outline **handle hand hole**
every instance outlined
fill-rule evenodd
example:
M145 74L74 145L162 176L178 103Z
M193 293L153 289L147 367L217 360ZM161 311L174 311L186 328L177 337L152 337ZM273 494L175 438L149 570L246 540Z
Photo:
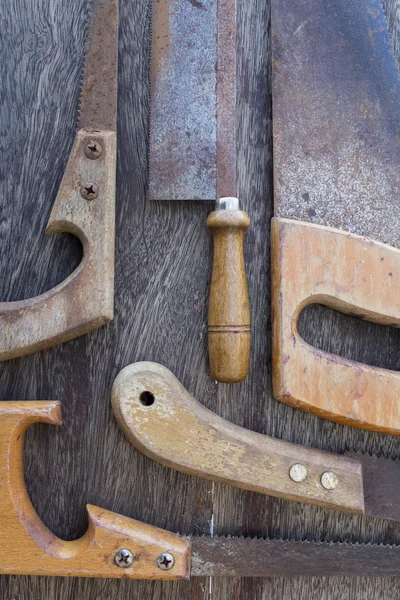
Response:
M140 400L141 404L147 407L152 405L155 401L155 397L152 392L148 391L143 391L140 395Z
M394 371L400 371L400 329L393 327L370 322L354 316L345 314L322 305L313 304L305 307L300 313L297 324L299 334L305 342L317 348L329 353L374 367L388 369Z

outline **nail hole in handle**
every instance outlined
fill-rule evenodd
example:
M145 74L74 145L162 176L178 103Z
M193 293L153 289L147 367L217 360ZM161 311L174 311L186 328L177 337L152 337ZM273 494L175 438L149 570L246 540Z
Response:
M152 405L155 401L155 396L149 391L143 391L140 395L140 401L142 405L147 407Z

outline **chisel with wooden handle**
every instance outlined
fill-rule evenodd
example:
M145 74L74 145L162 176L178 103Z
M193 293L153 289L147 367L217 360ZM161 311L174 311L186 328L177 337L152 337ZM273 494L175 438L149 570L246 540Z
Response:
M149 172L149 200L202 200L216 202L216 210L209 215L207 224L213 235L214 243L214 254L209 307L209 354L212 377L221 382L240 382L247 376L250 358L250 311L243 253L243 236L250 223L248 215L240 210L237 195L236 120L236 0L202 0L189 2L185 0L153 0L152 28Z

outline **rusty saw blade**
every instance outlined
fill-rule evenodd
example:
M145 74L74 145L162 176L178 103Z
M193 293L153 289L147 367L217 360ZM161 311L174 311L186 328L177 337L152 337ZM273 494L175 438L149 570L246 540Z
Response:
M282 540L276 539L221 537L203 537L190 537L192 548L192 561L191 572L192 576L213 576L262 577L317 576L321 577L334 576L400 576L400 546L377 544Z
M153 0L151 63L150 140L149 153L149 200L215 200L224 197L236 197L236 0Z
M228 383L241 382L248 374L250 358L250 311L243 253L243 236L250 223L248 215L240 210L237 196L236 129L236 0L152 0L151 86L149 146L149 200L211 200L216 202L216 210L208 216L207 225L214 235L214 259L210 289L208 341L211 374L216 381Z
M400 81L383 10L379 0L272 0L273 71L273 119L275 215L343 229L400 247L400 225L398 208L400 187Z
M117 113L118 56L118 0L91 0L88 5L87 25L85 36L85 51L82 74L80 104L78 118L78 127L86 129L116 131Z

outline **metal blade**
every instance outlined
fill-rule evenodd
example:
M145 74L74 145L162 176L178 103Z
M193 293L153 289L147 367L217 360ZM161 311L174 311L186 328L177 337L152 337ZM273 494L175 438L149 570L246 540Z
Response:
M89 5L88 24L85 36L85 50L78 125L81 128L116 131L117 107L118 61L118 0L92 0Z
M294 218L340 228L395 245L400 246L399 212L400 172L400 81L380 0L272 0L273 71L273 117L275 212L277 216Z
M365 509L366 516L381 518L400 522L400 461L389 458L379 457L359 452L348 451L345 454L360 461L362 465Z
M261 539L254 538L192 537L192 576L237 576L241 577L300 576L400 576L400 546L389 545L338 543Z
M213 200L226 196L236 196L236 0L153 0L153 25L152 40L149 167L149 199L154 200Z

